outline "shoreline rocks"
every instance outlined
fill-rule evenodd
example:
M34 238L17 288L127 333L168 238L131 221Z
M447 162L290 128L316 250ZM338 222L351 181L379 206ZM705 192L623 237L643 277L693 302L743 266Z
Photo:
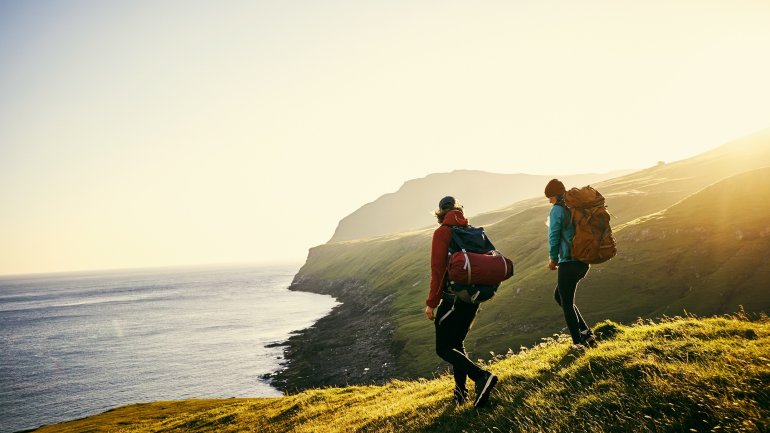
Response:
M390 297L375 297L364 282L356 280L322 280L298 274L288 289L330 295L342 303L311 327L296 333L283 343L286 347L284 368L266 378L270 381L271 385L284 392L293 392L309 388L369 384L382 384L395 376L395 357L390 351L394 328L390 306Z

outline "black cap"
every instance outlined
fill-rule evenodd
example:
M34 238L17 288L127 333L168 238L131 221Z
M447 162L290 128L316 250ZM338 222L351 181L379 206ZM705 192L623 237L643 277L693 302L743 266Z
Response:
M442 198L439 203L439 209L449 209L455 206L456 202L455 198L451 196L447 196L443 198Z

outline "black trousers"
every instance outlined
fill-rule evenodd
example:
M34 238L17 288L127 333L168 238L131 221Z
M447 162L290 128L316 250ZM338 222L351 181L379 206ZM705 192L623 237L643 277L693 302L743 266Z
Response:
M554 297L557 303L562 307L567 326L574 344L580 343L581 339L580 332L589 329L578 309L574 302L576 289L580 280L584 278L589 269L589 265L579 261L559 263L557 285L554 292Z
M444 298L437 309L435 318L436 338L436 353L444 360L451 364L456 386L461 390L466 390L466 380L469 376L473 381L481 380L485 371L468 358L464 345L464 341L477 313L479 305L467 303L458 300L454 301L449 298Z

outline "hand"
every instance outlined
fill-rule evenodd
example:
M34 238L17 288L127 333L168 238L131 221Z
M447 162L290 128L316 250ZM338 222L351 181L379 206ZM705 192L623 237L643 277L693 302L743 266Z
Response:
M427 319L433 321L435 318L434 312L434 308L429 306L426 306L425 313L427 317Z
M555 260L551 259L552 260L549 260L548 266L550 270L555 270L558 268L558 264Z

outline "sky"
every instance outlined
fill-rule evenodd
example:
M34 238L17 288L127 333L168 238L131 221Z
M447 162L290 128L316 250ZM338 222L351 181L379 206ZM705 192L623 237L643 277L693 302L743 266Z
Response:
M384 194L396 191L407 180L460 169L557 175L639 168L686 158L770 126L770 1L694 1L408 1L196 1L0 0L0 274L13 274L237 262L303 262L309 248L328 241L341 218ZM430 223L431 203L426 205L426 224Z

